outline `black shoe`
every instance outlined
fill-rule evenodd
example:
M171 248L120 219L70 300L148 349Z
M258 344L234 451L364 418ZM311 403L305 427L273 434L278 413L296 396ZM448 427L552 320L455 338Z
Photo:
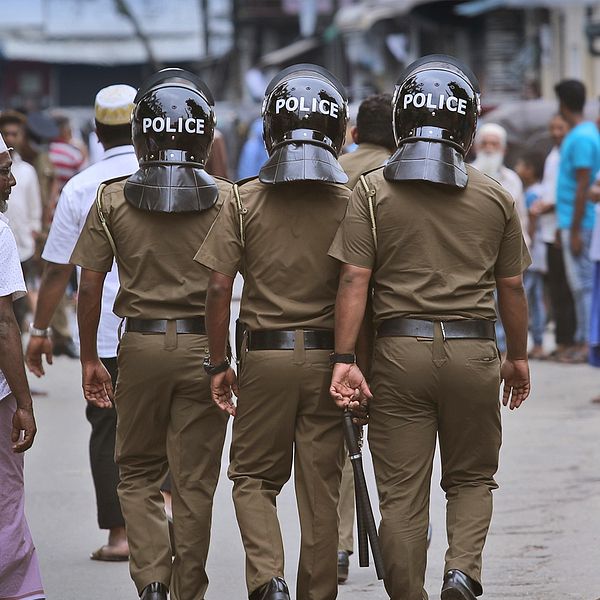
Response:
M338 551L337 558L337 563L338 583L344 583L348 579L349 571L349 551Z
M290 596L287 584L282 578L274 577L267 583L254 590L249 596L249 600L290 600Z
M59 356L64 355L70 358L75 359L79 359L79 353L75 344L72 339L68 338L69 339L62 339L53 343L53 356Z
M476 600L476 597L482 593L481 585L459 570L449 570L444 577L444 583L441 592L441 600Z
M147 586L143 589L140 595L140 600L167 600L167 596L168 592L167 587L163 584L159 582L153 582Z

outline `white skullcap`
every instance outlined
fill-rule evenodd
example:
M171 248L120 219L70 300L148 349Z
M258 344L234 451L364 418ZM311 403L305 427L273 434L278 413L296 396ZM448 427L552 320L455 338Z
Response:
M8 152L9 149L6 144L1 134L0 135L0 154L3 153Z
M95 103L95 119L100 123L107 125L122 125L129 124L134 106L133 101L137 92L133 87L125 84L118 84L109 86L100 90L96 96Z
M502 146L506 148L507 140L507 132L505 128L495 123L486 123L479 127L476 134L476 142L479 142L486 135L493 135L497 136L500 140Z

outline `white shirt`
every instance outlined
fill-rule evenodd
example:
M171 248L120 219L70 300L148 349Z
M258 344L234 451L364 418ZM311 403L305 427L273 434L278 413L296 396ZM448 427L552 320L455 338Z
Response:
M126 176L138 170L138 163L132 146L119 146L106 151L102 159L76 175L66 183L60 196L47 241L41 257L47 261L59 264L70 264L70 258L90 210L94 203L99 185L106 180ZM118 274L114 263L112 269L105 278L100 321L97 339L98 356L102 358L111 358L117 356L119 318L112 311L119 285Z
M590 259L594 261L600 261L600 203L596 203L595 208L595 221L592 235L592 239L590 249Z
M16 184L11 191L6 214L11 224L11 229L17 244L20 262L24 262L33 257L35 250L35 242L33 234L41 231L42 203L38 178L34 167L23 160L16 152L11 152L12 163L12 172L16 180Z
M4 215L0 213L0 297L11 296L13 301L25 295L26 293L26 288L20 263L16 241L12 232L8 225L8 220ZM3 372L0 369L0 400L8 396L11 392Z
M545 161L542 181L543 191L543 199L545 203L556 204L556 191L558 174L560 159L560 149L556 145L548 155ZM539 218L541 238L546 243L554 243L556 236L557 223L555 211L543 214Z
M522 181L516 172L502 165L497 176L498 181L513 198L521 221L524 238L529 247L530 241L529 236L527 231L528 215L525 203Z

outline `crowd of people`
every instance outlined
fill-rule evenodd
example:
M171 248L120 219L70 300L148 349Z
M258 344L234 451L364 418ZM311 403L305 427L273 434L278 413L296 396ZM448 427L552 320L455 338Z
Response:
M326 357L316 366L306 359L305 351L330 349L339 261L355 286L351 295L338 293L338 303L352 315L354 297L366 297L369 276L383 246L398 251L383 227L377 232L373 207L360 228L347 204L352 187L385 197L390 183L359 176L385 164L386 182L419 179L463 190L467 174L501 209L502 217L484 217L475 254L492 265L477 281L485 290L479 301L488 312L465 316L467 321L493 320L493 264L498 288L496 333L467 327L456 336L497 347L510 363L527 363L527 356L514 360L520 308L514 281L526 266L523 281L529 307L530 359L600 365L600 134L596 125L583 119L586 91L581 81L567 80L556 85L558 109L548 125L553 147L547 157L536 148L525 148L511 170L505 165L507 130L488 121L475 132L475 162L452 173L436 173L429 162L422 177L406 176L406 164L396 147L400 135L392 127L392 97L383 93L361 103L356 125L336 142L320 132L319 144L293 144L265 117L252 123L235 170L228 163L223 136L212 131L199 150L213 149L191 172L181 168L194 150L183 150L174 164L158 144L162 116L144 117L135 112L155 110L160 101L160 85L139 91L121 83L99 90L94 107L95 140L83 145L64 113L23 113L10 109L0 113L0 213L7 213L0 218L0 324L9 323L0 343L14 345L18 330L29 335L25 356L0 351L0 433L12 442L0 454L0 475L16 482L9 492L1 491L0 510L0 598L43 599L45 594L24 513L22 452L32 445L36 429L23 363L39 378L55 355L80 356L68 318L77 298L87 419L91 423L90 455L100 529L108 531L107 543L90 555L97 561L130 561L132 576L144 600L163 600L170 584L172 598L192 598L186 588L202 595L208 583L205 570L212 499L220 467L211 457L221 456L228 413L236 416L230 475L247 557L247 576L250 599L288 599L277 518L271 511L278 492L289 477L294 446L300 515L306 529L298 580L299 600L318 589L324 598L335 597L337 586L329 560L317 556L317 546L329 550L339 521L336 582L346 581L353 545L353 492L350 461L325 463L314 458L314 446L321 443L324 456L336 456L342 429L332 433L339 416L319 376L331 373ZM481 550L491 515L490 495L500 439L496 415L498 388L491 384L483 391L491 400L486 441L489 465L471 473L483 486L466 505L482 533L462 541L474 547L472 560L450 560L443 589L460 590L466 600L480 594ZM271 352L269 365L254 358L242 365L247 402L262 409L236 411L231 393L239 391L225 351L231 287L241 264L261 277L249 277L241 349ZM411 537L410 526L396 524L388 502L382 502L382 533L386 556L405 555L411 569L391 562L385 584L391 595L409 584L413 594L421 594L428 523L425 508L415 518L425 535L411 550L398 546L398 530ZM368 374L373 348L359 350L348 326L335 340L333 397L341 408L371 395L360 371L342 373L351 357ZM302 278L294 252L282 263L289 276L265 275L263 260L272 244L285 246L298 228L320 258L313 265L322 278ZM393 497L393 468L383 462L384 447L429 457L431 440L418 440L411 450L383 435L382 416L375 411L370 439L379 457L378 485ZM262 426L282 407L278 403L295 377L299 378L297 402L282 416L288 436L276 439ZM292 216L266 208L264 186L291 193L306 210ZM193 249L205 270L194 272L182 261L164 269L163 257L148 248L161 234L169 257ZM258 334L297 327L294 315L313 306L315 317L302 322L310 336L302 340ZM210 351L205 368L212 381L212 396L198 365L194 336L208 332ZM516 371L503 371L504 382L514 382L511 408L517 407L529 393L529 382ZM184 87L203 107L203 124L213 120L213 107L191 76ZM172 219L173 236L165 235L159 213L196 211L203 216L188 221ZM311 76L339 96L340 115L348 102L333 75L316 70ZM421 309L449 290L429 272ZM430 338L440 366L448 361L445 332L432 328ZM311 219L315 191L331 201L318 228ZM412 492L424 508L429 483L424 477ZM459 486L450 472L465 465L447 460L449 491ZM231 171L253 180L238 187L225 180ZM329 511L316 532L315 502ZM171 73L163 81L177 87L188 75ZM165 340L152 345L140 334L163 333ZM484 231L502 240L496 257ZM197 463L181 456L182 447L206 459ZM164 378L148 386L149 364ZM456 72L478 93L466 69L454 66ZM174 400L158 411L155 401L158 394ZM266 215L260 229L247 206ZM119 340L120 317L126 317L125 337ZM347 349L338 349L338 339L352 340ZM136 119L147 129L135 138ZM206 399L191 400L204 385ZM465 391L453 373L458 398ZM412 157L412 170L428 161ZM323 421L310 421L316 410L323 412ZM462 452L464 439L448 441ZM420 361L417 343L409 360ZM202 422L202 435L187 425ZM266 461L262 477L251 474ZM112 399L117 388L119 421ZM271 379L273 365L278 365L278 378ZM131 204L147 215L127 211ZM459 419L463 406L447 419ZM74 264L84 269L80 282ZM259 138L264 127L267 150ZM154 153L165 162L156 168ZM510 214L511 197L518 214ZM295 351L282 358L281 349Z

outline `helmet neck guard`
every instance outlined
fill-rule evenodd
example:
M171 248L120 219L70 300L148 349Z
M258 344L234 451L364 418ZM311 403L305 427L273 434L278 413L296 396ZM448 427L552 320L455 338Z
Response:
M384 176L386 180L394 182L403 181L427 181L457 188L465 188L468 182L468 175L462 154L453 146L442 142L421 140L407 142L401 145L389 160L384 168Z

